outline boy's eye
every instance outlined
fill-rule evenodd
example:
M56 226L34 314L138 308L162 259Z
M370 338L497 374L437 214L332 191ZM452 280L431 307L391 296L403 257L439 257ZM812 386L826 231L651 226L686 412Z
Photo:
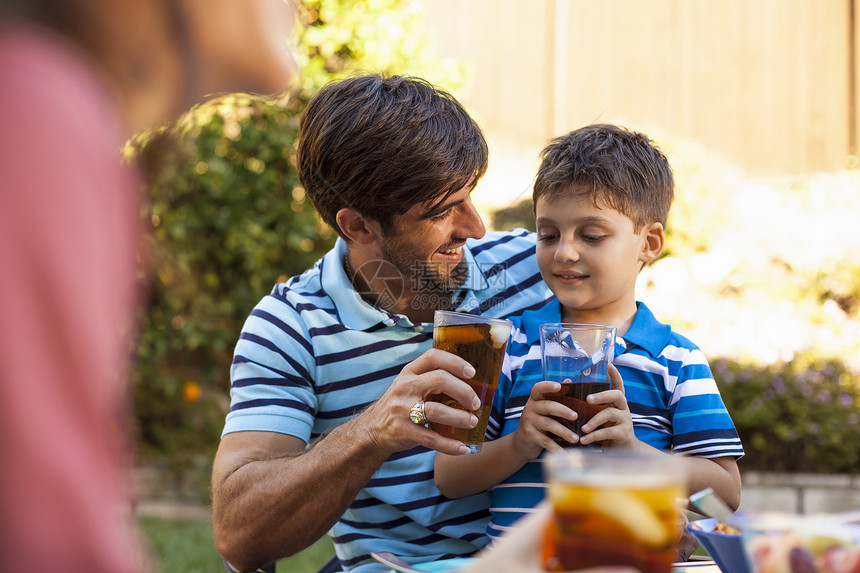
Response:
M539 233L537 236L537 240L540 241L550 241L554 240L558 238L557 234L545 232L546 233Z
M604 238L603 236L597 235L583 234L582 236L583 240L587 241L588 242L598 242Z

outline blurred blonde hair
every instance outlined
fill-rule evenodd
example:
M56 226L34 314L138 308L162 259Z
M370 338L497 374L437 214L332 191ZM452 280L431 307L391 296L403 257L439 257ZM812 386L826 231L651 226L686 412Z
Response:
M275 93L286 90L295 74L295 64L287 47L294 19L292 4L275 0L0 0L0 17L28 20L59 33L88 53L116 97L120 113L129 131L159 124L174 117L205 96L236 91Z

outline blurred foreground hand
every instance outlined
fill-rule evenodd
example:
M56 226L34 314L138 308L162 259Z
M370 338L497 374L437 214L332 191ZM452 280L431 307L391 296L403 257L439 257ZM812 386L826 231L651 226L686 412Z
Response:
M517 523L515 527L499 541L475 556L479 559L460 573L484 573L488 571L495 573L545 573L541 560L541 549L545 528L552 514L552 508L549 502L545 501L536 507L534 512ZM626 567L602 567L581 570L576 573L637 573L637 570Z

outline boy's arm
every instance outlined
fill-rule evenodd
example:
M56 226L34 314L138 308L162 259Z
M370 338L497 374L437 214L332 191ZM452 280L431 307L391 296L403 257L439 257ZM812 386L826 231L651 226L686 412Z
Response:
M741 478L736 461L732 456L715 458L689 457L689 492L694 493L709 487L733 510L737 510L740 504L741 490Z
M434 477L436 485L445 496L452 499L483 492L509 477L523 466L529 459L518 454L513 446L514 433L498 439L484 443L480 452L461 455L450 455L438 453L435 460Z
M515 431L498 439L484 443L480 452L472 454L458 455L437 454L435 464L435 482L440 491L449 498L456 498L484 491L500 483L521 468L529 461L538 457L544 449L554 451L563 449L549 435L554 434L576 444L576 436L552 417L575 419L575 413L560 403L547 399L547 395L560 391L560 386L557 382L541 381L532 387L529 399L524 408Z
M721 396L712 372L706 358L700 349L694 345L690 345L689 353L682 359L673 394L678 397L675 410L671 420L673 431L673 447L686 453L689 474L688 481L689 492L693 493L709 487L734 511L739 507L741 495L741 477L736 461L743 453L739 437ZM723 452L723 456L709 458L709 450Z
M740 504L741 490L741 478L735 458L731 456L712 458L707 458L695 456L684 457L688 465L688 492L691 494L710 487L732 510L737 510ZM648 449L660 452L666 455L675 455L658 449L639 441L639 450Z
M706 441L707 445L694 447L703 451L690 451L690 445L674 445L688 451L689 469L689 492L693 493L709 487L733 510L738 510L741 498L741 477L736 460L743 455L743 448L727 409L721 397L715 380L706 360L699 350L690 354L690 358L684 361L684 366L679 374L675 388L689 386L688 382L695 380L694 391L682 391L673 420L673 427L678 434L695 435L697 441ZM717 457L710 457L707 451L710 447L714 452L719 451L724 455Z

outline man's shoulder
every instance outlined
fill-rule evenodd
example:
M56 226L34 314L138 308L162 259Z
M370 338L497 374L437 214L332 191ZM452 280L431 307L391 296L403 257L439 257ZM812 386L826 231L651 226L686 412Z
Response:
M534 233L520 228L507 231L489 231L480 239L471 239L467 241L467 245L472 255L477 260L507 260L518 255L534 255L536 242Z
M322 263L324 259L320 259L309 269L282 282L276 283L272 290L272 294L278 294L282 296L302 296L319 292L321 288L322 276L320 269Z
M302 314L315 311L320 311L326 314L333 313L334 304L330 296L322 286L322 273L321 268L325 262L325 258L318 260L314 266L300 274L292 277L285 281L276 283L268 295L263 298L260 304L264 305L268 301Z
M551 294L542 281L536 258L534 234L524 229L515 229L511 231L489 232L479 240L471 240L466 243L475 268L471 270L479 279L475 281L476 286L471 287L480 302L481 314L505 317L516 315L543 304Z

